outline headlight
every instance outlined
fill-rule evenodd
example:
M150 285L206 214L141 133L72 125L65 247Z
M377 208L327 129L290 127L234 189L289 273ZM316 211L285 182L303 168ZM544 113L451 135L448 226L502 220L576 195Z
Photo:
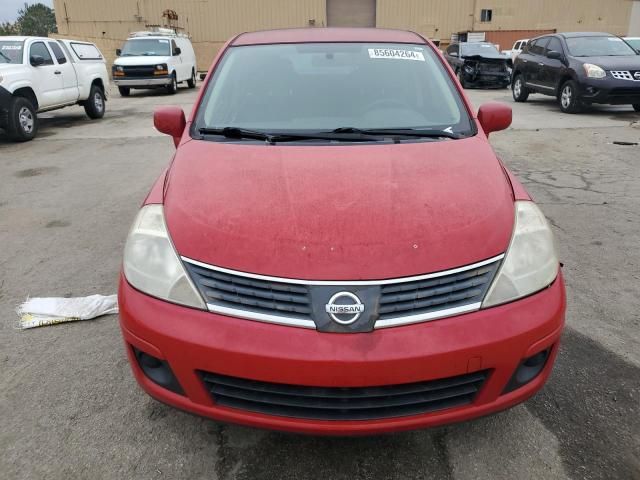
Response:
M483 308L502 304L529 295L547 287L554 281L557 275L559 266L553 235L550 226L540 209L531 201L516 201L516 213L515 226L510 244L502 264L483 302Z
M166 65L160 64L159 64L155 66L156 70L160 71L165 70L167 69Z
M129 283L142 292L171 302L201 309L207 309L205 304L189 278L174 248L166 227L162 205L146 205L141 209L136 218L126 241L123 266L125 275Z
M604 78L606 77L606 73L604 69L603 69L599 66L593 64L589 64L587 63L583 65L587 77L592 78Z
M116 65L115 70L119 72L123 72L124 70L122 66L117 66Z

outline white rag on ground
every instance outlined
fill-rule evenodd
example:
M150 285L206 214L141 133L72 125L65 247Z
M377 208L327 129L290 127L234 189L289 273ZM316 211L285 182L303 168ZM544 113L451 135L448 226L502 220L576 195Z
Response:
M17 312L20 317L19 328L25 329L67 322L92 319L104 315L118 313L117 295L92 295L87 297L65 298L30 298L17 308Z

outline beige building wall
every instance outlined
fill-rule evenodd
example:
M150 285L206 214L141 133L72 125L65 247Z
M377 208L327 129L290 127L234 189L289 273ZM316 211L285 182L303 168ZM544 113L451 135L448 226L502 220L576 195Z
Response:
M377 25L381 27L410 29L434 39L439 39L446 43L453 33L464 31L527 30L585 31L603 31L621 35L627 34L632 7L635 0L448 0L377 0ZM492 22L481 22L481 9L492 9Z
M119 48L130 32L144 30L146 25L161 25L166 22L161 13L170 7L179 15L177 25L190 34L198 60L198 70L207 70L221 45L232 36L247 31L275 28L304 27L313 24L321 26L326 24L326 0L175 0L170 2L166 0L54 0L54 5L59 36L85 39L96 43L111 63L115 57L115 48Z
M59 35L92 41L98 45L110 62L115 58L115 49L120 47L131 31L144 30L147 24L163 24L162 12L169 7L179 14L178 25L191 35L198 60L198 69L206 70L220 47L227 39L238 33L262 29L327 25L325 0L54 0ZM640 0L376 0L376 26L381 27L407 29L447 43L453 33L465 31L499 31L536 30L581 31L594 30L626 35L637 17ZM492 22L480 22L482 9L492 9ZM352 0L331 0L347 2Z

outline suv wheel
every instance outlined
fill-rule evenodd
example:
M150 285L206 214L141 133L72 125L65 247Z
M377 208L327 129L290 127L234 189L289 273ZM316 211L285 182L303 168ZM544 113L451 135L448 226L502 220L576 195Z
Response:
M640 104L633 104L633 107L636 112L640 112Z
M166 87L169 94L173 94L177 93L178 87L177 80L175 72L174 72L171 77L171 83Z
M577 85L572 79L563 84L560 91L559 100L561 111L565 113L574 114L581 111L581 103L578 97L578 92Z
M103 92L101 88L96 85L92 85L89 96L89 98L85 101L84 106L85 111L88 117L92 119L98 119L103 117L105 112L105 97Z
M188 88L192 88L191 89L196 87L196 74L195 70L192 70L192 74L191 78L187 81Z
M518 74L515 78L512 85L512 93L513 97L516 102L526 102L528 98L530 93L524 82L524 78L522 74Z
M118 89L121 96L126 97L130 95L130 89L129 87L125 87L119 86Z
M23 97L13 97L10 103L8 111L8 126L7 131L11 139L15 141L22 142L32 140L36 135L38 128L38 120L35 107L29 100Z

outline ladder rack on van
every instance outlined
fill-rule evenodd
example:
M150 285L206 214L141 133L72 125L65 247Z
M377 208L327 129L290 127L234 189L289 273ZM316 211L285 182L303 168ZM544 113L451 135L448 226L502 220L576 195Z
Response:
M179 33L171 29L167 28L157 28L152 30L146 31L131 32L129 35L129 38L141 37L152 36L172 37L177 38L177 37L184 38L189 38L189 36L183 33Z

